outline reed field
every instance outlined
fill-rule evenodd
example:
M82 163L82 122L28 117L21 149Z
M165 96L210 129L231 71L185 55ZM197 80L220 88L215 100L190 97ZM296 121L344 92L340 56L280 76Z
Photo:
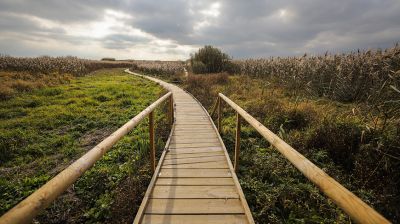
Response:
M323 97L342 102L360 102L397 108L391 113L398 113L400 77L400 47L397 43L393 48L353 52L346 54L333 54L327 53L323 55L309 56L306 54L301 57L289 57L285 58L273 57L266 59L251 59L235 61L234 73L263 79L280 85L281 86L292 90L294 94L301 92L318 97Z
M169 77L174 76L178 74L182 74L184 70L185 64L184 62L180 61L133 61L134 64L131 68L132 71L137 71L146 74L157 75L163 77Z

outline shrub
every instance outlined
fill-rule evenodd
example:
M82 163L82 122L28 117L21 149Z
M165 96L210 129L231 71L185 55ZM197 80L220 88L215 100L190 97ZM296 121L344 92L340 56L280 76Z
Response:
M218 73L224 71L229 68L228 64L229 64L230 59L228 55L222 52L217 48L215 48L209 45L207 45L202 48L198 50L198 52L191 56L191 59L190 59L192 71L197 74L206 73Z

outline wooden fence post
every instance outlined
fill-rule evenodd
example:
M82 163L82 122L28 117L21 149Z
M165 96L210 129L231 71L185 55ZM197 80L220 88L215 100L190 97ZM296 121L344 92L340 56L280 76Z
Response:
M218 112L216 113L218 113L217 124L217 128L220 133L222 132L221 127L221 122L222 116L221 111L222 109L221 108L222 100L219 96L218 101L218 109L217 107Z
M234 167L235 173L238 169L239 162L240 148L240 142L241 124L241 118L239 113L237 111L236 113L236 131L235 148L235 154Z
M155 170L155 152L154 135L154 113L153 111L149 113L149 136L150 154L151 166L153 173Z
M174 121L173 100L173 98L171 94L169 101L169 122L170 126L172 126Z

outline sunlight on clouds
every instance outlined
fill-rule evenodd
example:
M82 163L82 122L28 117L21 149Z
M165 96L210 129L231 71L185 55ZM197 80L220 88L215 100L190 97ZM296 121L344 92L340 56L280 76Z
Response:
M55 54L52 52L64 52L71 55L81 55L82 57L93 58L112 57L129 59L130 58L154 60L152 59L169 60L177 60L187 58L189 54L199 47L198 46L186 45L179 45L176 41L168 39L161 39L140 29L133 27L129 24L132 17L131 15L118 11L107 9L103 11L102 20L85 23L73 23L65 24L60 22L29 15L20 14L16 15L36 24L40 27L44 29L42 36L35 38L20 38L25 45L43 54ZM210 16L218 16L218 4L213 4L208 12L203 12ZM50 30L60 29L64 38L58 39L51 35ZM9 37L15 36L19 34L8 34ZM118 36L114 39L110 38L113 36Z
M107 9L104 12L103 20L89 23L90 24L77 24L65 27L69 34L76 36L85 36L97 38L101 38L111 34L116 30L125 28L124 27L123 19L124 20L132 18L133 17L122 12Z
M198 22L194 24L193 29L196 31L198 31L213 24L212 21L219 17L220 13L220 9L221 5L219 2L214 2L216 3L212 3L209 8L202 10L200 10L200 14L201 20Z
M219 2L216 2L211 4L210 8L209 8L205 10L201 10L200 12L204 15L206 16L217 17L220 15L220 6L221 6Z
M273 18L279 20L281 22L286 23L291 21L292 19L293 21L294 13L294 12L288 9L283 8L274 12L272 15Z

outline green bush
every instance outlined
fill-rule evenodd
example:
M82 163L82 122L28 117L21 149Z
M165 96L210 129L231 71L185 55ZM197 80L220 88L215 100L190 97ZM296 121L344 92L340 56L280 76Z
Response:
M226 71L225 69L229 68L230 60L229 56L217 48L213 47L209 45L206 45L206 46L198 50L198 52L191 56L191 59L190 59L192 71L197 74L206 73L216 73L224 71Z

